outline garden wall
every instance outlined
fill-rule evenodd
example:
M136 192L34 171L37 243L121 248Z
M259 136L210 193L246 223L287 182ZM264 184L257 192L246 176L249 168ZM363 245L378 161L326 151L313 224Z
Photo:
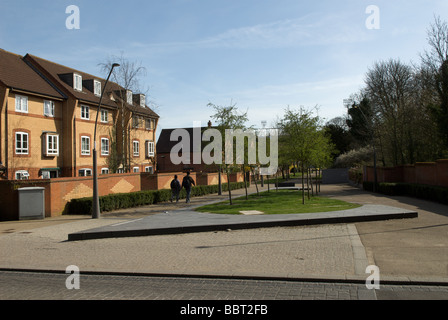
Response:
M45 217L51 217L58 216L63 214L67 204L73 199L92 197L93 193L93 181L92 177L77 177L73 178L60 178L48 180L6 180L0 181L0 221L19 220L18 201L18 189L29 187L41 187L45 188ZM170 189L170 182L177 173L180 182L186 173L178 172L176 173L163 173L158 174L142 173L135 173L103 175L98 177L98 188L99 196L103 196L113 194L128 193L147 190L155 190ZM198 173L192 172L191 176L196 181L196 185L218 185L218 173ZM230 182L239 182L243 181L243 177L241 173L230 174ZM226 175L222 175L222 183L226 183L227 179Z
M416 163L415 165L408 165L393 167L377 167L377 174L378 182L401 182L413 184L419 184L435 186L448 187L448 159L444 159L433 162ZM374 168L370 166L364 168L364 181L369 182L374 182Z

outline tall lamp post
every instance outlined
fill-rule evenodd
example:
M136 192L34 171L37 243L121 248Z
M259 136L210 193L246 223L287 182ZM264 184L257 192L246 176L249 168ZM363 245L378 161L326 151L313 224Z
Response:
M101 111L101 105L104 93L106 91L106 87L110 77L115 67L121 66L115 62L111 67L110 71L104 86L102 90L97 112L95 124L94 135L93 140L94 144L93 153L93 188L92 219L99 219L100 217L99 195L98 192L98 182L97 161L96 138L97 126L99 114Z

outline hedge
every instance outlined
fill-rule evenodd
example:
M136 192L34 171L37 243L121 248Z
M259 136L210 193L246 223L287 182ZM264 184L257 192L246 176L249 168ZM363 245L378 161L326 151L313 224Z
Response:
M100 197L99 200L100 208L101 212L108 212L121 209L132 208L141 206L145 206L168 201L171 199L171 190L167 189L162 190L150 190L131 193L115 194ZM69 215L90 215L92 212L92 203L93 197L87 198L73 199L65 206L64 214ZM193 197L206 195L216 193L218 193L218 185L212 185L210 186L196 186L192 188L191 196ZM244 188L244 182L237 182L229 184L232 191L233 190ZM186 193L185 189L182 189L180 195L180 199L186 199ZM224 183L222 186L223 191L228 191L228 184Z
M377 183L377 192L383 194L391 196L408 196L428 200L445 204L448 204L448 187L443 187L417 184L403 183ZM373 191L374 182L364 182L363 184L364 190Z

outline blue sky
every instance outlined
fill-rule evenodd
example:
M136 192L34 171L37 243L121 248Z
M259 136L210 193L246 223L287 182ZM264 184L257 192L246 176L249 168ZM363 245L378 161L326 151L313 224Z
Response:
M285 108L312 107L319 106L319 116L327 120L345 114L343 99L362 88L365 73L375 61L398 58L405 62L419 62L419 54L427 48L426 31L436 15L448 21L448 0L402 0L384 1L380 0L316 1L282 0L184 0L115 1L95 0L82 1L42 0L38 1L0 0L2 15L0 22L0 48L24 55L28 53L99 76L105 77L97 65L113 55L124 55L128 60L140 62L148 71L141 81L142 88L149 88L150 99L158 106L155 110L161 117L158 128L192 127L194 121L201 121L205 126L213 112L206 104L228 105L233 101L241 111L248 111L249 124L259 127L263 120L271 124L284 113ZM66 29L66 7L74 4L80 8L80 30ZM380 8L380 29L368 30L365 23L369 16L365 10L370 4Z

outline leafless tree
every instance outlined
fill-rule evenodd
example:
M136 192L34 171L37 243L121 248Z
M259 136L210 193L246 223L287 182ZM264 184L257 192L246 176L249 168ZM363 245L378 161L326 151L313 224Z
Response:
M142 90L142 78L146 76L146 68L142 66L142 62L129 61L122 52L120 56L112 56L107 59L105 63L100 63L99 65L103 73L107 73L110 69L113 63L117 63L121 66L115 69L112 75L112 81L119 85L122 89L115 92L119 97L122 117L121 118L122 152L121 159L118 157L125 171L128 171L131 165L129 162L131 158L130 155L130 148L126 142L126 127L127 127L125 114L128 112L125 106L126 102L126 90L129 90L135 93L138 92L146 95L150 89Z
M448 60L448 26L447 22L442 20L440 16L434 17L434 22L427 31L427 39L430 49L425 51L424 53L420 55L423 63L425 66L434 72L438 71L444 62Z

